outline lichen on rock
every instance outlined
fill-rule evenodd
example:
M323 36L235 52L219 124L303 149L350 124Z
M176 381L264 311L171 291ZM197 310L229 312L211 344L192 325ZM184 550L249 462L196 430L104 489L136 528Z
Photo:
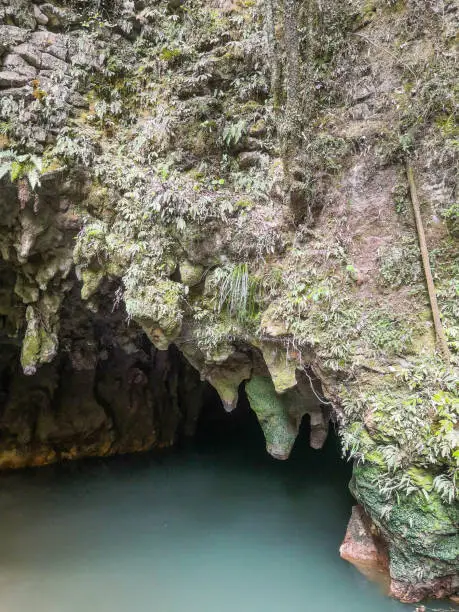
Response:
M179 334L181 329L183 314L183 300L185 293L183 285L166 279L158 279L155 284L135 287L131 286L127 288L125 295L126 308L128 315L140 325L155 346L160 350L166 350Z
M58 346L58 334L59 318L58 313L61 302L61 296L47 294L41 300L37 306L29 305L26 310L26 316L27 326L23 341L21 353L21 364L25 374L30 375L35 374L38 366L42 364L51 362L57 354Z

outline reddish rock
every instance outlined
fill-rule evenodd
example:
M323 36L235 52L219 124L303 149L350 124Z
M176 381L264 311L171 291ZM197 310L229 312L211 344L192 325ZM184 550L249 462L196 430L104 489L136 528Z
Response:
M378 535L376 529L370 519L366 514L362 506L358 505L352 507L352 513L348 525L345 537L340 549L340 556L351 563L363 574L368 578L383 585L385 590L389 590L390 579L388 568L388 557L386 549L382 540Z
M358 505L352 508L352 512L344 540L340 548L340 554L342 558L350 562L363 574L369 579L377 582L383 586L386 593L404 603L415 603L427 598L432 599L445 599L449 596L455 602L455 594L459 587L459 581L457 576L448 576L429 581L421 582L414 584L391 578L389 572L389 558L385 545L376 528L364 510L362 506Z
M454 592L456 585L453 585L454 577L450 576L429 581L413 584L391 579L389 594L393 597L398 599L404 603L415 603L427 598L432 599L445 599ZM454 597L450 598L454 601Z

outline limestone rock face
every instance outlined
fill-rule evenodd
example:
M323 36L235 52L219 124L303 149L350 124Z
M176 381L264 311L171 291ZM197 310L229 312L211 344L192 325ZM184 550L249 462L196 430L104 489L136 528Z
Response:
M42 465L62 460L72 460L82 457L141 451L173 444L178 435L192 435L201 409L203 388L198 375L180 356L176 349L160 352L152 347L142 330L135 325L126 326L124 314L111 312L111 306L94 315L86 309L78 292L71 291L59 306L59 324L50 335L50 321L44 318L41 306L27 306L26 314L27 326L22 344L22 355L18 344L8 342L6 335L8 328L3 328L0 337L1 352L0 361L0 469ZM9 277L6 270L0 275L6 284ZM52 309L53 317L58 310Z
M275 458L283 460L288 459L299 430L302 418L306 412L311 411L314 404L310 399L308 403L297 388L291 389L282 394L277 393L272 380L268 377L254 376L246 383L245 387L250 404L259 421L265 437L267 452ZM321 411L319 406L316 411Z
M140 324L154 345L160 350L166 350L170 344L180 333L182 318L181 302L183 298L182 286L168 280L158 280L154 285L140 287L136 290L128 290L126 294L126 308L128 313L136 322Z
M354 468L351 490L358 501L368 510L386 545L389 555L390 591L392 595L406 602L415 602L432 595L442 598L455 594L458 588L459 552L459 507L455 505L445 505L433 490L427 498L419 496L401 496L399 503L388 509L381 493L376 490L373 484L378 477L378 468L362 465Z
M133 451L171 444L181 432L193 434L205 382L216 388L225 410L234 410L244 386L273 457L288 458L303 417L309 418L311 447L321 449L332 418L346 454L355 461L352 491L368 518L355 510L349 535L369 547L368 524L386 542L392 593L405 601L458 593L457 451L459 339L457 243L457 74L453 43L458 31L454 3L333 1L292 3L288 36L281 22L272 24L277 52L271 46L264 2L165 2L0 0L0 467L37 465L65 458ZM447 365L436 350L405 169L406 158L412 160L443 324L452 357ZM294 53L287 51L298 26L303 40ZM287 80L297 69L302 95Z
M379 582L388 590L389 585L388 562L388 557L381 537L377 534L376 529L369 518L366 514L362 506L357 505L352 507L352 513L349 522L344 540L340 548L340 554L342 558L350 562L354 565L365 575L370 579Z

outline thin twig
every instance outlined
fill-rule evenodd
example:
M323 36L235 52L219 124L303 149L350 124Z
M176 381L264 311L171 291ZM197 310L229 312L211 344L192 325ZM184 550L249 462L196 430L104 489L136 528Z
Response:
M391 57L399 64L403 67L407 69L416 79L418 78L416 73L409 66L403 62L394 54L382 46L376 43L366 36L362 34L354 32L353 34L363 39L376 48L380 49Z
M437 341L445 362L450 363L450 353L441 321L436 292L432 274L427 246L417 193L413 172L411 165L407 160L406 168L415 220L422 260L432 313Z
M305 367L302 368L304 372L308 378L310 385L312 391L316 398L323 404L329 405L333 405L332 402L328 401L324 398L319 396L320 395L316 392L311 378Z

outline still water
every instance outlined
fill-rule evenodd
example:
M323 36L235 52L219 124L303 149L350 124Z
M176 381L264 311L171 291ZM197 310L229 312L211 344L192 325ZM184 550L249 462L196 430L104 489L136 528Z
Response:
M312 451L307 447L306 432L301 433L289 462L277 462L266 455L262 436L256 421L249 416L244 420L202 426L194 445L158 457L151 454L90 461L0 476L0 612L367 612L412 611L415 606L405 606L382 595L377 585L369 583L350 565L339 558L338 549L346 528L352 502L348 493L349 467L340 460L334 437L330 438L324 451Z

